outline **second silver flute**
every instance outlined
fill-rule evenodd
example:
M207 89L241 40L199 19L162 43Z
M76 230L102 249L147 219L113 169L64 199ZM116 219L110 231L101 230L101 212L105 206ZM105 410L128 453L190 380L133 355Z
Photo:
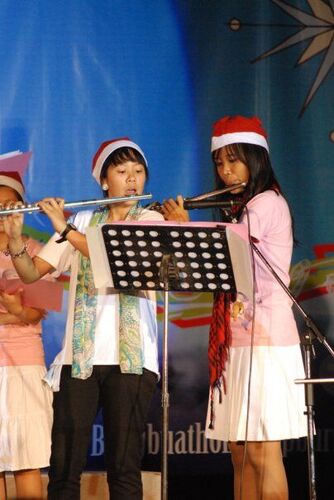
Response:
M231 185L224 188L205 193L202 194L194 197L189 198L185 198L185 201L198 201L205 200L208 198L212 197L229 192L242 187L246 187L246 183L245 182L241 182L241 183Z
M72 208L85 207L95 205L105 205L127 201L134 201L147 200L152 198L152 194L144 194L142 195L135 195L129 196L88 200L75 201L71 202L65 202L64 208ZM8 215L18 213L25 213L42 212L42 209L38 205L34 204L25 204L21 206L14 208L1 208L0 204L0 216Z

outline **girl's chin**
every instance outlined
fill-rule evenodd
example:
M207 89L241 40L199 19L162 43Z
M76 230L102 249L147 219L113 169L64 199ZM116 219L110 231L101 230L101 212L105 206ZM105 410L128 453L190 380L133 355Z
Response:
M129 202L130 201L132 201L131 198L135 197L133 196L137 196L141 195L139 193L127 194L122 194L124 195L119 194L115 195L111 194L108 193L108 198L130 198Z
M134 204L132 203L137 203L138 200L135 199L134 201L133 197L136 196L140 196L140 195L136 193L137 194L133 195L130 196L128 201L126 200L125 199L125 203Z
M114 205L117 206L130 207L137 203L137 201L135 200L123 200L125 201L121 201L113 204L108 205L111 207Z
M242 188L240 188L230 191L232 194L238 194L243 192L244 190L243 186Z

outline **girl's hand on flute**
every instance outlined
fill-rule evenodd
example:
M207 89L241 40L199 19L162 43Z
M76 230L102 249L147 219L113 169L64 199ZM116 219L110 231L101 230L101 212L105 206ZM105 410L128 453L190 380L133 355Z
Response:
M36 203L41 209L49 218L56 232L60 233L65 229L67 222L64 213L64 204L65 202L63 198L54 198L48 197Z
M17 239L21 239L24 217L23 213L15 213L13 214L0 216L3 223L3 227L5 232L9 238L14 240ZM11 202L6 203L3 208L7 209L18 208L24 205L20 201L15 203Z
M161 208L161 212L166 220L172 221L185 222L190 220L189 217L188 211L183 208L183 197L179 194L176 199L171 198L164 201Z

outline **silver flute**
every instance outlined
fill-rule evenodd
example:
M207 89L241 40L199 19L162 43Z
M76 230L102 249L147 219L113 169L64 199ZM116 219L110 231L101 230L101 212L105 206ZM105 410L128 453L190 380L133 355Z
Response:
M193 197L189 198L185 198L185 201L199 201L204 200L208 198L232 191L241 187L246 187L246 183L245 182L241 182L241 183L231 185L224 188L209 192Z
M127 201L137 201L151 199L153 194L144 194L142 195L135 195L119 197L108 198L67 202L64 203L64 208L78 208L90 206L95 205L107 205ZM25 204L15 208L3 208L0 204L0 216L3 216L12 214L25 213L42 212L42 209L36 204Z

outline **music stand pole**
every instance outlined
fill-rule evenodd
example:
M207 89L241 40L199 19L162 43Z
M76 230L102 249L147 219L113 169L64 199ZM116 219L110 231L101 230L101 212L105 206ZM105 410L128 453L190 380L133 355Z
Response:
M303 335L301 342L304 348L304 357L306 378L304 382L305 386L305 398L307 421L307 439L308 461L309 489L310 500L316 500L316 478L315 469L314 446L314 410L313 383L310 383L311 379L311 357L313 353L313 346L312 342L314 338L324 345L334 359L334 351L312 320L307 314L299 303L275 271L267 260L256 246L254 242L250 239L250 243L251 247L259 257L288 296L296 307L304 319L307 327L306 331Z
M168 380L168 331L169 285L169 280L177 275L177 267L172 255L166 253L162 258L160 270L160 275L163 286L163 302L164 306L163 321L163 334L162 357L162 394L161 398L162 410L162 434L161 443L162 441L161 451L162 455L161 460L162 464L161 487L161 500L168 500L168 440L169 418L169 403Z
M162 465L161 488L161 500L167 500L168 496L168 439L169 417L169 404L168 381L168 309L169 305L168 284L163 293L164 314L163 315L163 334L162 357L162 393L161 397L162 413Z

